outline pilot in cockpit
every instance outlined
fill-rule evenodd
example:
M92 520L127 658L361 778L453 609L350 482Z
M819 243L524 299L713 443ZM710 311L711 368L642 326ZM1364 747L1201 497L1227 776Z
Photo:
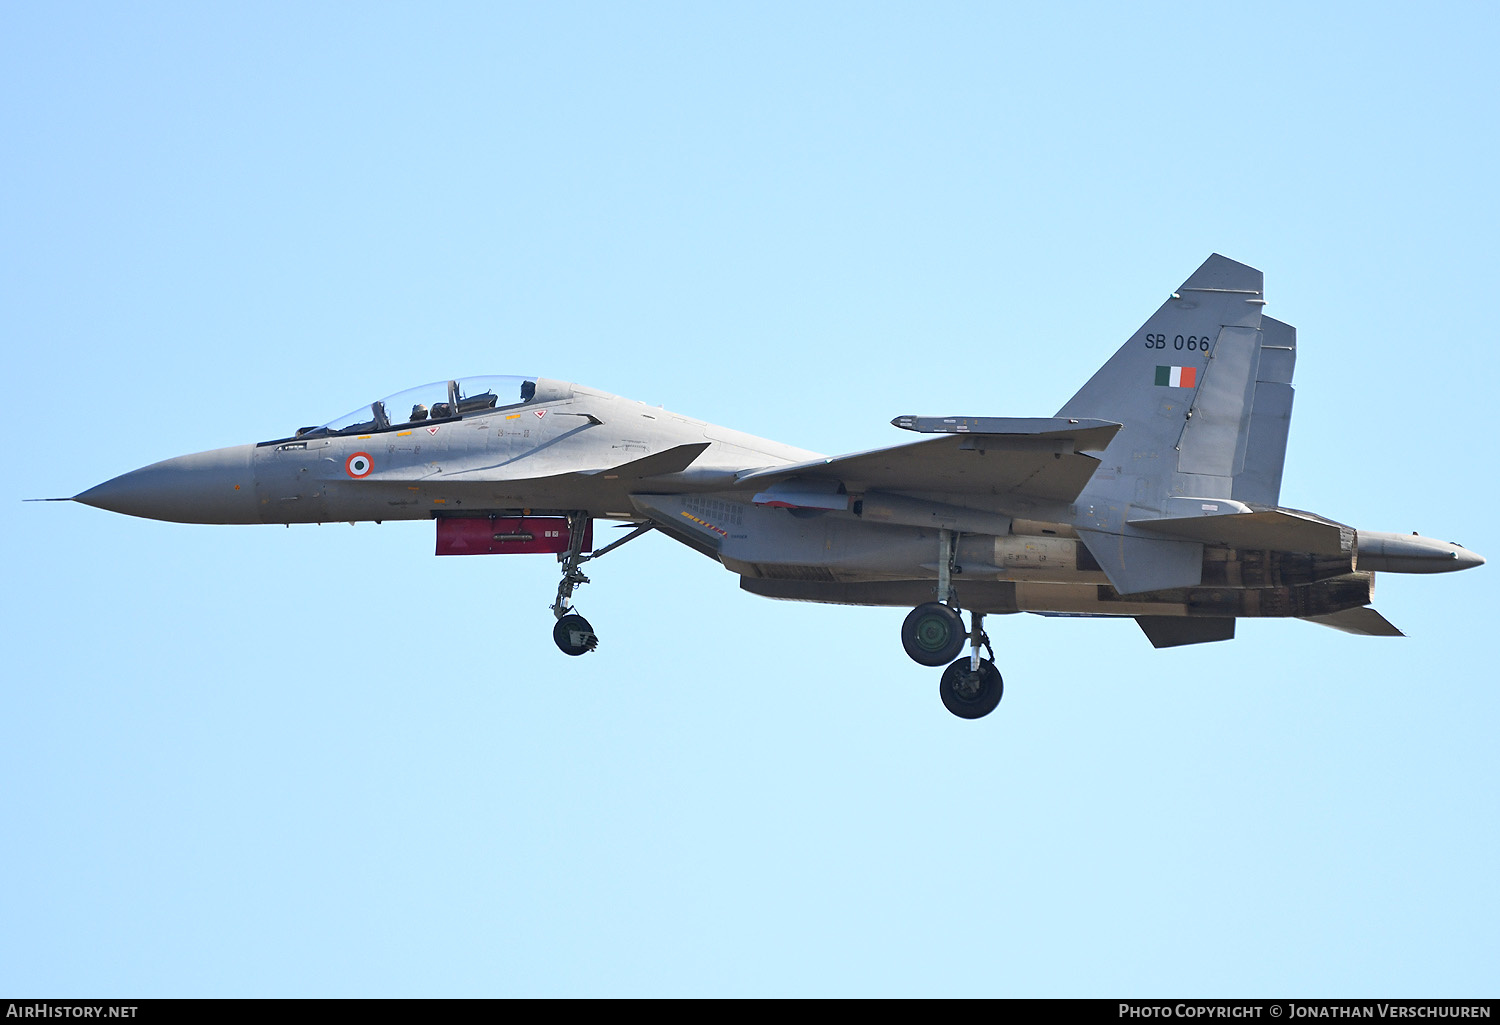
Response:
M428 408L423 403L417 403L412 408L409 421L413 423L426 420L428 416Z

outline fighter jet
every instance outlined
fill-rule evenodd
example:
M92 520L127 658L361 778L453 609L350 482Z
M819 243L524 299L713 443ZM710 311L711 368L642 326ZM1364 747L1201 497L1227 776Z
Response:
M921 437L904 444L831 457L741 433L577 384L531 376L451 379L380 399L337 419L266 441L168 459L114 478L70 499L101 509L167 521L226 524L433 520L438 556L551 552L561 564L552 638L572 657L595 650L599 638L571 602L586 563L655 530L722 564L753 595L798 601L911 608L900 631L905 652L922 666L941 667L940 697L952 714L974 720L994 710L1004 692L983 617L1003 613L1134 618L1156 648L1231 639L1239 617L1295 618L1356 634L1398 637L1401 632L1370 606L1375 573L1437 573L1479 566L1485 560L1460 546L1420 536L1366 531L1278 504L1293 398L1296 329L1265 315L1262 272L1215 254L1198 268L1052 418L898 415L891 424ZM595 550L593 524L601 519L634 528Z

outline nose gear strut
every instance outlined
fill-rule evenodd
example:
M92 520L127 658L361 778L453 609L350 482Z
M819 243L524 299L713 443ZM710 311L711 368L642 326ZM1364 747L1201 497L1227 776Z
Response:
M557 557L562 566L562 577L552 611L557 620L553 630L553 638L560 650L569 655L576 656L595 650L598 644L598 638L589 622L575 611L570 600L576 586L590 582L588 577L578 568L582 563L598 558L653 529L653 525L648 523L638 526L628 534L603 548L587 555L582 552L588 530L590 516L585 510L566 513L569 530L569 548Z

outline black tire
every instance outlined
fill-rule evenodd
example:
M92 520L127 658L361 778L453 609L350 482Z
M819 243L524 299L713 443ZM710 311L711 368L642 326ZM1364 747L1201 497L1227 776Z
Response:
M943 673L940 683L940 695L945 707L953 714L964 719L978 719L988 714L996 708L1003 696L1003 680L994 663L988 660L981 660L977 671L970 671L970 659L966 657L953 662Z
M567 655L576 656L595 650L599 641L587 619L575 614L568 614L558 619L553 630L553 638L559 649Z
M963 648L968 638L960 615L950 607L938 602L929 602L915 608L906 618L901 629L902 644L907 654L919 664L931 667L941 666L953 660Z

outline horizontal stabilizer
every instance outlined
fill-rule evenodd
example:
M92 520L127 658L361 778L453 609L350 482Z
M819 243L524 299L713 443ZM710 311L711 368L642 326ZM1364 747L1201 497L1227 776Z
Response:
M1372 607L1364 606L1316 616L1300 617L1309 622L1330 627L1343 632L1367 636L1406 636Z
M681 445L607 469L589 472L588 476L600 476L607 480L618 479L633 480L682 472L698 458L709 446L708 442Z
M1129 526L1159 534L1238 548L1289 551L1332 556L1347 555L1352 551L1354 532L1351 528L1317 516L1292 510L1267 510L1242 513L1151 519L1129 520Z
M1233 639L1235 632L1234 618L1139 616L1135 619L1155 648L1162 648Z

